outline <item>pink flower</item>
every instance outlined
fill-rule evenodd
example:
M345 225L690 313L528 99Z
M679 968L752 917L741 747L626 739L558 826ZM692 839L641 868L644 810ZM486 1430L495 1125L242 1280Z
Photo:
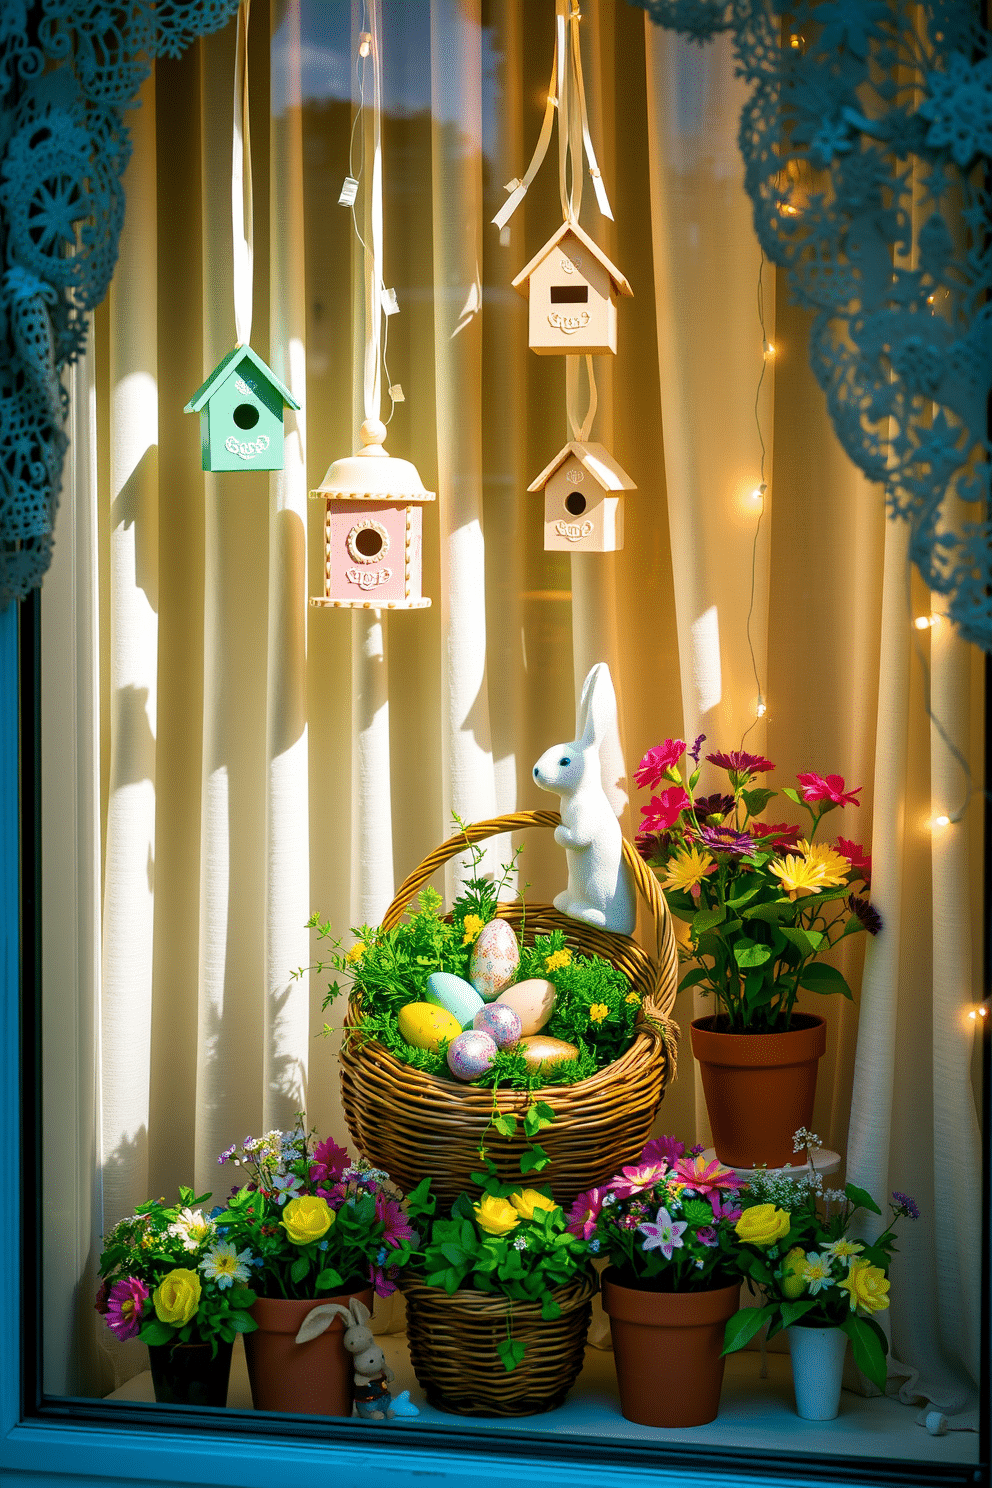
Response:
M608 1187L623 1199L630 1198L642 1191L653 1187L663 1179L667 1171L667 1166L662 1162L653 1162L623 1167L622 1174L610 1180Z
M842 776L833 774L823 777L815 773L811 772L797 775L803 798L806 802L813 803L823 801L831 803L827 809L848 804L861 805L857 798L863 788L862 786L845 793L845 783Z
M109 1295L109 1289L107 1281L104 1277L100 1281L95 1298L94 1305L95 1310L101 1315L106 1315Z
M691 804L689 796L682 786L671 786L652 799L647 806L642 808L641 833L658 833L669 830L675 823L683 810Z
M735 775L747 775L769 772L775 768L774 764L761 756L751 754L745 751L732 751L710 753L705 757L707 761Z
M314 1184L332 1184L349 1165L350 1161L347 1151L339 1147L330 1137L315 1147L310 1167L310 1181Z
M716 1230L713 1226L707 1225L699 1228L696 1232L696 1238L699 1243L708 1248L712 1248L718 1245L718 1238Z
M149 1295L149 1290L139 1278L129 1277L115 1283L109 1292L105 1314L107 1325L119 1340L125 1341L138 1335L144 1303Z
M634 777L636 784L641 787L654 787L660 784L669 770L675 768L685 751L685 742L680 739L666 739L664 743L649 750L642 759Z
M849 860L852 868L862 879L866 887L870 887L872 859L870 854L866 854L862 846L842 837L837 838L837 850Z
M735 1173L721 1165L718 1159L714 1159L707 1163L702 1155L691 1159L684 1158L675 1164L675 1173L684 1184L702 1196L723 1190L730 1190L736 1193L740 1185Z
M566 1228L572 1234L586 1240L590 1239L595 1232L597 1219L602 1207L602 1198L606 1190L597 1187L578 1195L566 1217Z
M396 1249L403 1241L412 1241L415 1234L401 1205L398 1201L386 1198L383 1194L377 1193L374 1200L376 1218L385 1224L383 1239L386 1244Z
M751 821L748 828L755 839L771 839L771 845L776 848L795 844L803 835L804 829L785 823L767 823Z
M740 1218L743 1211L740 1205L736 1200L736 1194L725 1197L717 1190L713 1190L708 1194L715 1221L724 1220L733 1224Z
M685 1145L672 1135L665 1135L661 1137L650 1139L645 1145L640 1158L640 1164L660 1163L669 1168L685 1155Z
M378 1265L371 1264L369 1278L377 1295L384 1298L391 1296L396 1290L395 1279L399 1273L399 1266L384 1268Z

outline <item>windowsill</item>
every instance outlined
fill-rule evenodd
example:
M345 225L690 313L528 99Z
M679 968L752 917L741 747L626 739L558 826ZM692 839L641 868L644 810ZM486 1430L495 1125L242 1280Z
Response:
M683 1442L732 1450L792 1452L933 1463L978 1463L978 1434L959 1430L936 1438L915 1422L918 1409L890 1398L865 1398L843 1390L839 1418L822 1424L802 1421L794 1414L790 1361L786 1355L769 1353L767 1380L759 1379L760 1355L751 1351L728 1358L719 1417L707 1426L678 1430L649 1429L624 1420L618 1408L612 1354L588 1347L583 1371L562 1408L545 1414L514 1418L453 1416L427 1405L410 1365L405 1334L377 1337L396 1376L395 1390L407 1388L421 1411L419 1422L456 1431L461 1427L496 1434L507 1430L560 1433L571 1437L616 1438L663 1444ZM231 1409L251 1410L251 1400L241 1339L235 1345L228 1402ZM150 1372L145 1370L107 1398L139 1402L154 1401ZM392 1423L415 1432L417 1421Z

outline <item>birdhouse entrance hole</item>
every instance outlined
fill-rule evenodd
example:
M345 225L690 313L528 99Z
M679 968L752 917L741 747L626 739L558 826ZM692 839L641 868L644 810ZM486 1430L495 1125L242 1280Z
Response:
M585 511L587 505L586 498L580 493L576 492L572 492L565 498L564 505L571 515L579 515Z
M550 289L550 303L588 303L588 285L553 286Z
M355 538L355 546L363 556L373 557L380 553L383 546L383 539L379 532L370 528L360 531Z
M259 419L259 411L254 405L247 403L242 403L235 408L232 415L234 423L240 428L246 430L253 428Z

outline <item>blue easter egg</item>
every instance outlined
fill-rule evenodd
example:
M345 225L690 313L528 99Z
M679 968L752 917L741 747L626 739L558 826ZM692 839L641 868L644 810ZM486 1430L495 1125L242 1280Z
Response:
M425 1001L444 1008L455 1017L462 1029L470 1028L476 1014L484 1004L483 1000L469 982L451 973L435 972L428 979L425 994Z

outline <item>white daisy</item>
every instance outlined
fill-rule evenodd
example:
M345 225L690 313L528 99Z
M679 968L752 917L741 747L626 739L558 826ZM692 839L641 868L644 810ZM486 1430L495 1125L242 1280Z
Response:
M220 1289L230 1288L235 1282L243 1284L249 1280L249 1264L252 1258L250 1248L238 1253L234 1244L229 1242L220 1242L212 1247L200 1264L200 1268L208 1279L215 1279Z
M208 1239L215 1229L213 1222L199 1210L193 1211L187 1207L182 1209L177 1218L168 1228L168 1234L181 1240L184 1249L190 1252L196 1251L204 1241Z

